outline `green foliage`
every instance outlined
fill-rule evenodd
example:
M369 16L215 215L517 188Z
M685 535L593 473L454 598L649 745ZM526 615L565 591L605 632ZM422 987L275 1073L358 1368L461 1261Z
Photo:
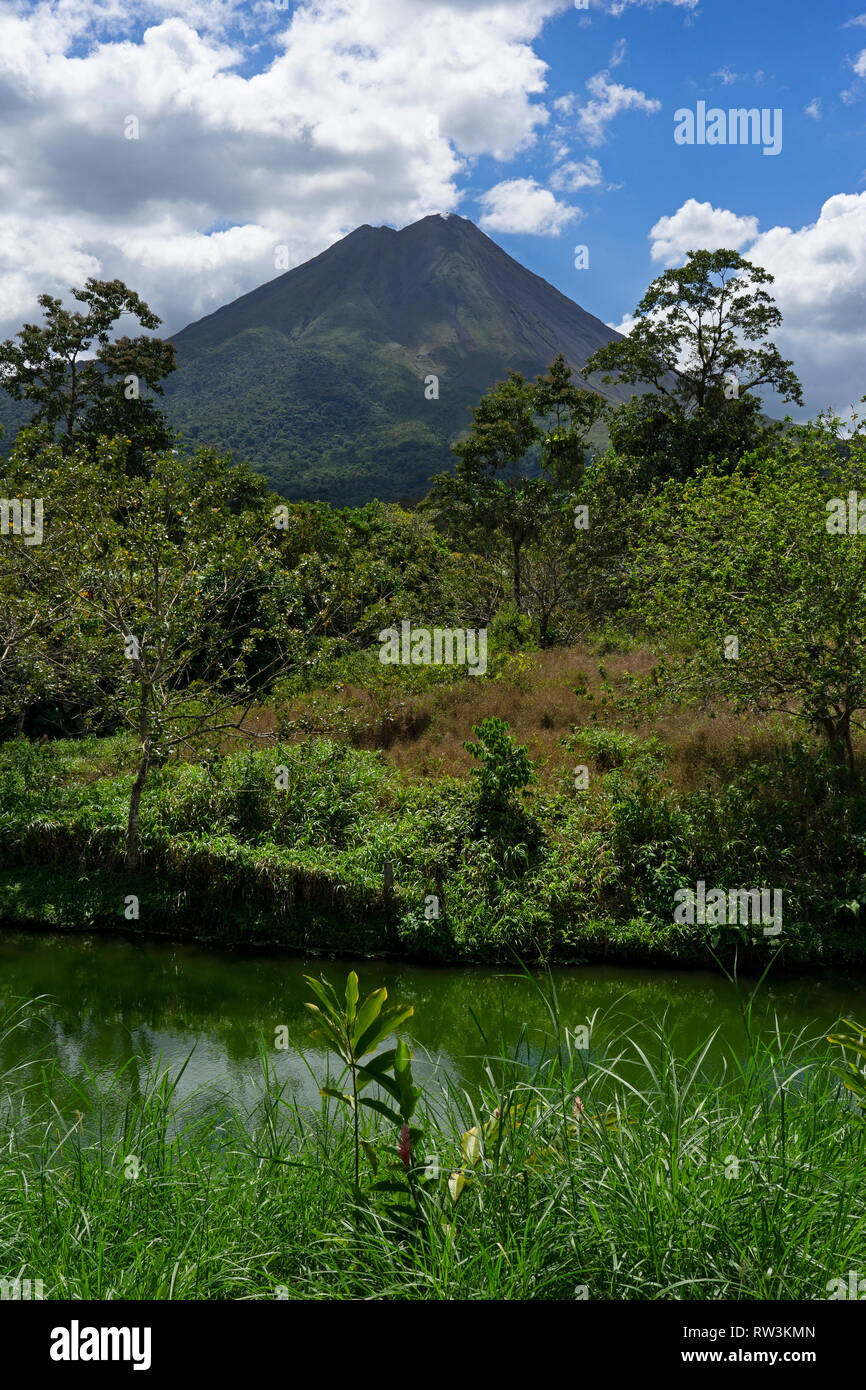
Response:
M488 717L472 729L478 742L466 741L463 746L481 764L471 770L477 781L480 813L498 821L504 819L512 809L512 794L522 792L534 779L534 772L527 748L514 742L506 722L496 717Z
M142 903L141 921L128 929L353 951L380 951L441 962L574 958L712 964L707 930L673 923L674 892L702 880L725 889L750 885L782 889L785 907L783 946L786 963L864 960L862 914L866 906L866 797L859 783L841 783L829 754L798 744L745 766L720 767L690 794L671 787L656 746L587 727L568 737L577 759L596 766L588 791L535 789L531 818L512 800L506 815L479 814L479 797L456 779L414 786L373 754L317 738L156 769L141 811L142 870L132 888L122 872L125 821L136 750L128 737L0 744L0 914L7 920L58 926L114 927L126 892L136 892ZM445 899L436 918L424 914L441 872ZM394 863L393 899L384 898L382 861ZM763 969L767 951L749 947L740 959Z
M844 1068L834 1068L835 1074L841 1078L858 1103L861 1118L865 1116L866 1096L866 1026L847 1019L842 1019L846 1032L829 1036L827 1040L843 1049Z
M489 639L493 652L512 652L523 651L533 646L534 637L531 619L519 611L512 600L498 610L490 626Z
M648 519L634 562L634 617L661 641L664 659L652 674L656 696L667 699L698 700L729 699L736 709L787 713L827 739L839 762L853 772L852 724L866 706L866 588L866 553L861 535L838 535L828 527L828 499L846 498L850 488L866 489L866 450L863 435L854 436L844 461L839 457L837 421L792 430L771 454L747 455L732 474L703 473L683 485L669 484L647 505Z
M645 770L656 775L664 771L667 761L666 749L656 736L645 739L622 731L595 726L584 728L572 727L571 732L560 740L563 746L572 751L579 751L590 757L599 771L603 772L628 765L634 771Z
M523 551L552 524L583 476L589 431L601 412L601 397L571 384L572 372L560 354L545 375L531 382L513 370L485 394L474 411L471 433L452 447L459 460L454 474L438 474L426 502L452 537L486 552L497 539L510 553L512 599L518 610L522 608ZM530 476L540 470L543 476Z
M705 464L720 472L729 471L745 454L761 446L769 447L778 435L779 425L764 420L761 397L745 394L729 401L722 399L717 409L690 410L682 402L650 393L632 398L607 414L611 449L620 459L634 464L642 489L646 490L657 480L674 479L682 481L694 475Z
M769 435L760 413L759 388L771 388L784 399L802 404L801 386L790 361L783 359L769 336L781 323L781 314L765 287L774 277L732 250L688 251L685 265L667 270L652 282L636 309L635 323L628 335L597 350L586 362L584 373L602 372L604 380L652 387L657 395L633 398L611 414L611 440L619 453L638 462L647 476L686 477L708 461L735 461Z
M83 443L93 452L100 436L124 438L130 446L125 460L135 472L144 469L146 455L169 449L174 438L152 398L142 394L142 387L158 395L163 395L162 381L175 369L175 348L170 342L143 335L136 339L111 337L115 324L123 314L133 314L144 328L155 329L161 322L140 297L119 280L101 281L91 277L83 289L70 291L76 300L87 307L85 313L65 310L60 300L44 293L37 301L45 312L45 325L25 324L16 337L0 344L0 383L14 400L35 403L29 424L53 440L58 432L65 451Z
M374 1193L401 1191L404 1181L412 1195L417 1163L414 1151L423 1133L410 1125L420 1094L412 1079L410 1050L404 1040L398 1039L394 1047L377 1051L390 1035L412 1016L413 1006L385 1006L388 990L380 987L359 1004L358 974L352 970L347 977L344 1003L340 1003L332 986L324 979L320 982L309 976L304 977L320 1004L306 1003L319 1024L314 1034L339 1059L350 1079L349 1092L327 1085L320 1090L323 1097L334 1098L350 1110L354 1148L354 1185L356 1194L360 1193L360 1153L362 1148L377 1179L383 1159L373 1144L361 1134L361 1107L376 1113L398 1128L399 1136L395 1151L398 1181L392 1176L374 1182ZM388 1101L361 1092L372 1086L387 1095Z

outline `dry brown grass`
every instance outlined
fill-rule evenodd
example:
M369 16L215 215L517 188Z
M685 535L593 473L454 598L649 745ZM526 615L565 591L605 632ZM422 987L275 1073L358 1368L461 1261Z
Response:
M536 653L516 660L510 672L496 679L466 678L412 695L394 696L356 686L333 687L294 699L278 715L272 708L260 707L249 716L245 727L262 739L277 738L286 721L295 721L296 728L283 734L290 741L298 741L322 733L357 747L382 749L389 762L413 777L467 776L473 761L462 745L472 734L472 727L492 715L507 721L516 740L527 745L543 783L556 782L574 766L575 754L561 747L560 739L574 726L589 726L595 713L598 725L644 736L656 735L668 748L670 777L684 790L699 785L709 767L721 773L754 760L764 760L781 736L793 732L793 722L738 716L721 707L711 710L677 709L655 720L632 718L611 703L628 689L627 675L645 675L654 661L650 651L612 652L602 657L585 645Z

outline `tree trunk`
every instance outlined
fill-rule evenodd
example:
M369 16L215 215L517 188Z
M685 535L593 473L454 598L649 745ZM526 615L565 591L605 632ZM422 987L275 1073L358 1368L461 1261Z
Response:
M520 611L521 599L521 568L520 561L522 545L522 541L512 536L513 560L513 595L516 608Z
M139 847L139 819L141 799L150 764L150 747L148 742L142 750L142 756L132 788L130 798L126 839L125 870L132 872L137 870L140 862Z
M856 766L850 727L851 717L850 711L847 711L837 719L833 719L829 714L822 716L820 723L834 755L841 768L845 770L852 780L856 777Z
M856 766L850 727L851 717L850 712L846 711L836 726L843 741L848 774L853 781L856 776Z

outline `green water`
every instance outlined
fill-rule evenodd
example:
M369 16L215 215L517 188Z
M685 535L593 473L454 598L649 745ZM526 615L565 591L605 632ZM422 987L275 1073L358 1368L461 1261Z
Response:
M275 1049L275 1029L287 1026L290 1040L301 1047L316 1076L324 1070L324 1060L310 1040L311 1023L302 1003L310 997L303 974L323 974L339 987L352 965L359 971L362 993L385 984L392 1002L413 1003L416 1012L405 1031L414 1041L419 1075L428 1082L449 1080L468 1087L480 1078L484 1056L520 1051L531 1059L549 1045L551 1026L542 1000L515 968L460 970L324 957L303 958L272 951L227 951L190 944L105 937L0 931L0 1000L41 996L50 998L42 1019L17 1030L0 1045L0 1073L40 1051L73 1078L107 1075L126 1063L117 1098L140 1088L149 1068L162 1064L176 1070L192 1054L178 1091L192 1111L212 1105L219 1094L241 1104L255 1100L261 1076L257 1053L264 1037L274 1069L304 1099L317 1094L309 1068L296 1051ZM589 966L558 969L538 980L546 991L554 984L563 1026L574 1029L595 1017L593 1036L610 1045L664 1017L675 1032L677 1050L683 1057L718 1029L713 1057L741 1050L745 1034L736 990L721 974ZM816 1045L841 1016L866 1017L866 978L826 973L765 981L756 999L757 1028L806 1033Z

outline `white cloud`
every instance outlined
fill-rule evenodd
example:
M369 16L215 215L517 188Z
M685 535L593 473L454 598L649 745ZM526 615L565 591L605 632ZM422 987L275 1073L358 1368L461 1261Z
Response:
M627 50L626 39L620 38L615 45L608 63L608 68L613 68L619 66L624 61Z
M804 386L807 412L812 415L829 406L843 416L866 392L866 192L859 194L838 194L825 201L815 222L796 229L778 226L759 233L757 220L689 200L673 216L661 219L650 231L653 259L682 264L686 250L735 246L750 262L764 267L775 277L770 289L783 315L783 326L774 336L783 354L792 359ZM625 333L635 320L628 314L621 324L610 325Z
M609 80L609 70L604 70L589 78L586 85L592 99L579 110L577 117L579 130L591 146L599 145L605 140L609 123L623 111L639 111L652 115L661 109L661 102L636 89Z
M581 162L567 161L560 164L552 173L549 180L551 187L557 191L575 192L586 187L598 187L602 181L602 171L599 160L590 157Z
M766 267L776 278L772 289L786 321L778 339L806 384L812 411L830 405L842 414L866 393L866 194L837 194L825 202L816 221L798 229L777 226L760 235L748 250L748 258Z
M758 219L754 217L740 217L728 210L714 208L709 202L700 203L693 198L686 201L674 215L660 218L649 233L652 259L668 266L682 263L688 250L729 248L740 249L758 235Z
M669 3L678 8L683 8L689 11L695 10L701 0L609 0L608 12L615 16L621 15L624 11L631 7L640 7L653 8L660 4Z
M546 66L532 47L548 17L568 7L568 0L387 0L302 0L283 13L269 0L88 0L0 0L0 116L7 138L1 168L0 337L16 330L42 290L61 293L90 274L124 278L149 301L170 331L275 275L274 247L288 244L291 264L304 261L362 222L403 225L431 212L455 210L461 202L459 179L480 155L506 161L530 147L546 124ZM548 224L557 227L574 214L549 195ZM124 119L133 114L140 120L140 140L124 139ZM265 39L272 57L258 59L257 46Z
M623 317L620 323L608 322L607 326L619 333L625 335L631 332L638 320L634 314L628 312Z
M559 203L552 192L543 188L533 178L521 178L502 182L489 190L478 200L483 210L479 223L482 230L504 233L556 236L568 225L580 219L583 215L580 209Z
M822 117L822 102L820 97L815 97L808 103L804 109L804 114L815 120L820 120Z

